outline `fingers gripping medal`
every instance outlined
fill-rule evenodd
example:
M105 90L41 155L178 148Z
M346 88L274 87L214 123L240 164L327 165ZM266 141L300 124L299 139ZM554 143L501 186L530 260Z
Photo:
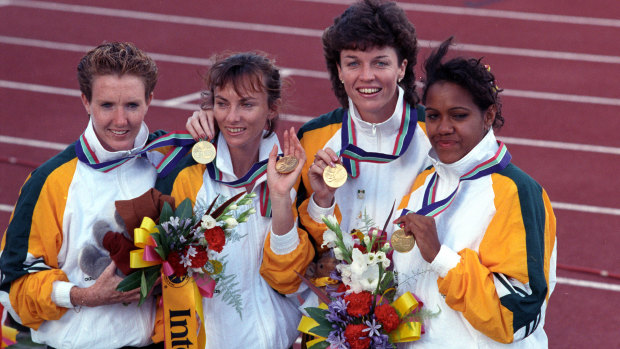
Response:
M336 164L335 167L327 166L324 170L323 174L323 178L325 182L329 187L334 188L338 188L342 186L346 182L348 174L345 168L340 164Z
M414 236L410 234L406 234L403 229L398 229L393 233L390 241L392 246L394 250L401 253L405 253L411 251L415 245L415 240Z
M276 167L276 171L282 174L286 174L292 172L296 167L298 163L298 159L295 157L291 155L286 155L277 160L275 167Z
M192 149L192 156L194 160L198 163L203 164L207 164L211 162L215 159L216 154L216 150L214 146L210 142L201 140L194 145Z

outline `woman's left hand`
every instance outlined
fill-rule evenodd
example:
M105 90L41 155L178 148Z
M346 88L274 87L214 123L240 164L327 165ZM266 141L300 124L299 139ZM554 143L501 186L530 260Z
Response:
M297 137L294 129L292 126L289 130L285 130L282 145L284 156L291 155L296 157L298 161L297 165L293 171L285 174L277 172L276 165L278 150L277 146L274 146L269 156L267 171L267 180L271 198L272 200L280 198L290 198L290 190L292 189L296 182L306 161L306 154Z
M415 238L417 244L423 258L429 263L433 262L441 247L438 237L434 218L413 213L408 214L400 217L394 221L394 224L401 225L401 228L408 234L412 234Z

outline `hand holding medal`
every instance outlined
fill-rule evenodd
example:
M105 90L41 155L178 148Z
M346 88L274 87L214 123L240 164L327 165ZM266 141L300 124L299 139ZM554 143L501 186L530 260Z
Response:
M400 217L392 223L400 225L401 229L396 230L392 235L391 242L394 249L399 252L405 253L411 250L417 244L423 258L429 263L433 262L441 247L438 237L434 218L413 213L409 213Z
M198 140L192 149L192 158L198 163L203 164L207 164L213 161L216 155L216 147L210 142L204 139L213 139L215 135L215 128L213 110L211 104L206 102L206 101L213 100L208 98L204 92L202 98L205 102L201 105L201 110L194 112L190 118L189 117L186 123L186 128L193 138Z
M305 163L306 159L305 153L296 136L295 130L291 127L289 130L285 130L282 140L282 148L283 156L278 158L278 150L276 146L271 151L267 168L267 179L271 197L283 196L290 197L290 192L298 178Z

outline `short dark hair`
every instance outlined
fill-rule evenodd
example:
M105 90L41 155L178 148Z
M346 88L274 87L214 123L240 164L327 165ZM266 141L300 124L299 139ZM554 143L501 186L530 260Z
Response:
M501 103L499 95L503 90L498 88L494 76L491 72L489 66L481 63L482 58L476 59L459 57L453 58L444 63L441 62L446 55L450 45L452 44L453 38L452 36L440 45L438 49L432 52L425 62L424 68L426 75L424 83L422 102L426 104L426 99L429 88L434 84L438 82L450 82L458 85L466 90L472 95L473 101L481 111L486 111L490 106L495 105L497 109L493 128L498 130L504 125L504 119L501 113Z
M84 55L77 66L77 76L81 91L86 97L88 101L91 101L92 95L92 83L95 76L110 75L115 75L122 76L126 74L137 76L142 79L145 87L145 99L148 100L156 85L158 78L158 69L153 59L134 45L134 44L126 42L113 42L102 44L91 50Z
M215 88L219 88L231 84L237 94L241 96L246 91L248 87L255 92L263 92L267 93L268 108L274 111L278 110L278 101L281 97L282 91L282 84L279 70L275 65L274 61L267 57L266 53L258 52L245 52L233 54L217 55L212 58L214 62L204 78L207 90L202 93L203 100L200 108L207 108L213 106L213 96ZM269 124L268 133L263 137L268 138L275 130L278 117L276 116ZM250 86L244 85L249 82Z
M379 0L363 0L352 5L339 16L334 19L334 24L325 30L322 37L324 54L333 90L340 103L344 108L348 108L348 97L338 75L338 67L340 63L340 51L347 49L364 51L368 49L390 47L394 48L397 54L399 64L407 58L407 65L405 69L405 75L398 85L403 88L405 101L412 105L419 104L419 98L415 90L415 79L414 70L418 49L415 28L406 16L405 12L393 2L387 2Z

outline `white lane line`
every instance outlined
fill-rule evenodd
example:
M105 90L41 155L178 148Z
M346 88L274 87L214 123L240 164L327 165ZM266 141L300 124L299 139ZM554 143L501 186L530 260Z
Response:
M598 282L576 279L569 278L563 277L557 277L557 283L560 284L582 287L592 288L604 290L620 292L620 284L615 284Z
M0 211L8 212L12 212L14 207L14 206L4 204L0 204Z
M464 44L456 43L453 49L460 51L466 51L493 54L551 59L578 61L615 64L620 64L620 56L589 54L568 52L518 48L471 44ZM430 48L439 47L442 41L418 40L420 47L428 47Z
M180 16L165 15L153 13L75 5L24 0L12 4L16 6L23 6L51 10L129 18L134 18L147 20L214 27L226 29L266 32L278 34L297 35L315 37L321 37L322 30L251 23L247 23ZM461 43L455 46L456 50L540 58L581 61L601 63L620 64L620 57L616 56L590 54L506 47L470 44ZM166 55L158 55L153 54L153 58L163 60L165 58L183 63L205 65L211 65L208 59L186 57L187 62L182 61L182 56ZM419 46L436 47L442 42L419 39ZM78 52L85 52L91 47L81 47ZM77 50L81 45L73 45L70 50ZM48 44L44 44L49 48L55 48Z
M92 46L49 41L34 39L5 36L0 35L0 43L15 45L41 48L65 51L84 53L95 47ZM205 58L201 58L189 57L149 52L148 54L156 61L195 65L207 67L213 64L212 60ZM324 79L329 79L328 72L303 69L280 67L282 77L291 76L297 76Z
M501 10L447 6L410 3L398 3L399 6L406 10L412 11L444 14L461 15L519 20L574 24L599 26L620 27L620 20L616 19L562 15ZM297 0L299 1L314 2L336 4L350 4L355 1L350 0Z
M6 143L16 145L26 146L40 148L56 150L63 150L69 145L67 144L31 139L10 136L0 135L0 143Z
M553 209L558 209L576 211L590 213L606 214L611 215L615 215L620 216L620 209L603 207L585 205L566 203L556 202L552 202Z
M162 103L168 106L173 106L185 103L187 102L196 101L200 100L201 96L201 92L197 92L182 96L181 96L163 101Z
M602 153L616 155L620 155L620 147L614 147L602 146L583 144L552 141L521 138L497 136L498 139L508 144L521 145L536 147L551 148L565 150L570 150Z
M515 90L511 89L505 89L501 96L509 96L525 98L536 99L560 101L567 102L581 103L616 106L620 106L620 99L616 98L599 97L593 96L578 95L554 93L538 91Z
M323 30L310 29L275 25L219 20L167 14L162 14L128 10L79 5L74 5L50 2L23 0L11 2L11 5L16 6L48 10L105 16L143 20L189 25L251 31L301 36L318 37L322 35Z

